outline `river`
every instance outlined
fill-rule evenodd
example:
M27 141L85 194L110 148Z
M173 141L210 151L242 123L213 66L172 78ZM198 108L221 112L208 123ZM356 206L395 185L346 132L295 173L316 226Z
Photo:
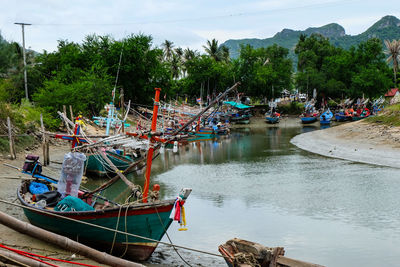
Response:
M329 266L397 266L400 259L400 183L399 170L385 167L380 167L324 157L302 151L289 142L292 137L303 132L320 129L319 127L295 125L287 127L282 123L278 127L261 125L233 130L229 137L189 144L180 148L178 154L167 150L155 160L152 171L152 183L160 183L163 197L176 197L182 187L191 187L193 191L185 205L186 209L187 231L178 231L179 226L175 221L167 231L173 243L219 254L217 246L234 237L250 240L269 246L283 246L288 257ZM172 249L160 244L149 262L158 266L184 266L183 262ZM179 250L182 257L193 266L227 266L222 258ZM138 175L135 179L138 183L143 184L143 175ZM165 236L163 241L169 242Z

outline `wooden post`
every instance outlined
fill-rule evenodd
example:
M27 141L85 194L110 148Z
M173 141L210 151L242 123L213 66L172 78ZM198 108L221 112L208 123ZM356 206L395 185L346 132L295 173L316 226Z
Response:
M74 121L74 117L72 107L72 105L69 105L70 113L71 117L71 121Z
M14 145L14 142L12 134L12 127L10 117L7 117L8 130L8 134L10 147L10 155L11 159L16 159L16 153Z
M42 136L42 141L43 159L43 165L46 166L49 164L49 151L48 144L46 136L45 131L43 120L43 116L41 112L40 117L41 126Z

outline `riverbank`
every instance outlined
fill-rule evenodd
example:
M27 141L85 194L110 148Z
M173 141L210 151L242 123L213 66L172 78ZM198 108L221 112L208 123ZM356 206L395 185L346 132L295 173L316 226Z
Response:
M304 150L325 156L353 161L357 162L391 167L400 168L400 127L394 127L361 121L356 122L345 123L338 126L316 131L304 133L296 136L291 140L291 143Z

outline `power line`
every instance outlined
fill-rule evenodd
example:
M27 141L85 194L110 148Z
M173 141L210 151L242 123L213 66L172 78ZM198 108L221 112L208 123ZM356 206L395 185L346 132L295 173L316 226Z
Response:
M46 26L111 26L134 25L159 24L172 23L180 23L194 21L200 21L216 19L220 19L245 16L249 16L260 15L268 13L272 13L286 11L296 10L300 9L331 6L350 3L354 2L358 2L361 0L340 0L338 1L333 1L321 3L305 4L305 5L283 8L279 8L259 11L249 12L234 13L230 14L210 16L196 17L177 19L166 20L134 21L129 22L129 21L124 22L112 23L38 23L33 25Z

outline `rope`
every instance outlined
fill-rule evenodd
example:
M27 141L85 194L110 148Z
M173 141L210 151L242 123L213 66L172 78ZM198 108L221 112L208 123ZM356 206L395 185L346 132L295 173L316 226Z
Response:
M52 213L44 210L41 210L27 206L22 206L24 205L14 203L1 199L0 198L0 202L18 207L45 214L57 217L65 220L69 220L75 222L87 225L101 229L122 234L125 234L129 236L149 241L164 245L171 246L191 251L205 254L218 257L224 257L221 255L210 252L200 250L179 245L176 245L161 241L146 237L137 235L135 234L124 232L106 227L78 220L60 215L56 213Z
M172 246L172 247L174 250L184 263L191 267L193 266L189 264L180 254L175 246L176 245L173 245L171 238L170 239L168 232L167 234L167 230L162 222L162 220L158 212L158 209L155 207L158 217L160 221L160 223L164 229L164 231L169 241Z
M36 254L28 252L21 250L14 249L6 246L2 244L0 244L0 247L14 252L18 254L24 256L28 256L26 255L37 257L46 259L56 261L78 265L92 267L98 267L100 266L81 263L70 261L54 258ZM48 264L52 266L58 266L56 265L52 265L43 261L43 263ZM38 259L33 258L33 259L38 260Z

